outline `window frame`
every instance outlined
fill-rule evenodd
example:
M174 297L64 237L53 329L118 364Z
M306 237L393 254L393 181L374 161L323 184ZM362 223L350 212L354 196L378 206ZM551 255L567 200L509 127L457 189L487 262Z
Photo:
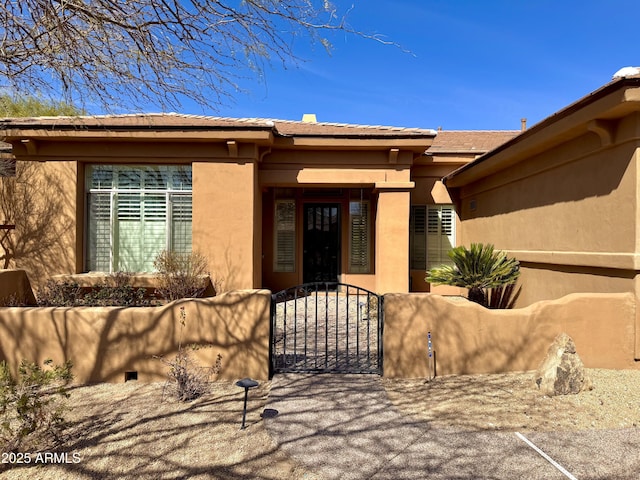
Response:
M411 205L410 220L410 270L428 271L436 266L452 264L447 254L450 249L456 246L457 232L457 219L455 205L451 204L428 204L424 205ZM437 217L437 232L430 234L430 220L434 212ZM418 218L415 213L422 210L424 216L422 220L422 231L416 232ZM445 212L447 212L450 231L445 230ZM430 245L434 237L438 238L438 246ZM442 243L446 237L447 245Z
M146 222L160 221L164 222L164 244L163 249L176 250L175 225L174 217L176 205L182 205L183 212L189 212L190 220L184 221L185 225L189 222L191 230L178 251L187 253L192 250L193 196L192 181L178 185L172 184L175 179L186 173L187 178L192 178L192 166L183 164L86 164L84 169L85 185L85 223L83 235L84 241L84 271L106 271L98 267L99 250L91 254L92 246L92 197L100 195L108 195L108 204L109 218L108 223L109 234L108 244L109 256L108 274L121 269L119 251L121 246L114 243L119 240L118 229L120 228L119 197L136 195L140 197L139 221L142 226ZM157 188L149 188L145 181L146 176L140 175L141 180L139 186L122 188L117 181L120 171L155 172L163 171L167 179L166 186ZM151 212L148 219L144 212L143 203L145 197L151 198L163 196L163 202L150 203L147 207L165 212L163 218L159 221L156 213ZM109 185L93 184L95 171L101 169L112 172ZM144 264L148 254L144 251L140 251L135 263Z

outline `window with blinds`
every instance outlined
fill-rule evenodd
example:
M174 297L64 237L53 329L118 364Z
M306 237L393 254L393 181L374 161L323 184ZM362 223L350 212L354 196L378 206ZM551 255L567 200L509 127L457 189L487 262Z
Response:
M370 239L369 216L369 201L351 201L349 204L350 237L349 252L349 273L370 273Z
M276 200L275 204L274 221L275 225L274 232L274 272L295 272L295 256L296 234L295 228L296 210L295 200L291 199L285 200Z
M415 205L411 207L410 224L410 268L425 271L443 264L450 264L451 260L446 253L455 246L455 208L451 205Z
M190 166L91 165L86 169L87 189L87 210L88 214L86 243L87 247L86 268L90 271L122 271L141 272L152 271L154 258L164 249L182 252L191 252L192 226L192 186Z

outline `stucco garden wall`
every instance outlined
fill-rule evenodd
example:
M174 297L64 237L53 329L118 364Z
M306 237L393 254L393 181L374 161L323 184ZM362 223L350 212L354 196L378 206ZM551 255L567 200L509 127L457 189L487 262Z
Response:
M183 344L212 345L193 352L194 357L203 365L213 365L218 354L222 354L222 368L219 378L251 377L264 380L268 377L269 349L270 292L263 290L231 291L213 298L193 299L174 302L163 307L144 307L122 308L118 307L34 308L0 308L0 357L15 366L23 359L40 362L50 357L55 362L72 361L76 383L109 382L123 382L126 372L137 372L138 381L145 382L166 380L167 367L153 356L162 355L172 359L181 336ZM185 329L181 328L180 308L186 315Z
M14 302L27 305L36 305L36 301L28 276L24 270L0 270L0 305L10 304Z
M384 356L384 377L427 377L427 333L431 332L438 375L524 371L536 369L542 361L550 344L559 333L566 332L575 340L578 353L586 366L591 368L634 369L640 368L640 363L634 361L635 327L635 298L633 294L572 294L553 301L541 301L522 309L506 310L490 310L462 299L455 300L437 295L416 293L385 295Z

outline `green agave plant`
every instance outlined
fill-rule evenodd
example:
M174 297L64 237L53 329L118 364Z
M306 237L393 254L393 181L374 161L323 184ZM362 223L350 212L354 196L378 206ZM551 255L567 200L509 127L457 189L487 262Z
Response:
M436 285L448 285L469 288L469 299L484 306L488 306L486 290L502 287L509 285L514 285L520 274L520 264L515 258L508 258L504 252L495 251L493 245L489 244L474 244L468 249L463 246L455 247L447 253L454 265L444 265L434 268L427 272L426 281Z

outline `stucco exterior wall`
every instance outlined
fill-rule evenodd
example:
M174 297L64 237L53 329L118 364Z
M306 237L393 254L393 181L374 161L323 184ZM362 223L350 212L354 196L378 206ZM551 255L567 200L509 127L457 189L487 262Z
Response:
M220 378L232 379L246 376L258 379L267 379L269 360L270 292L261 290L231 292L212 298L186 300L172 303L164 307L121 308L117 307L47 308L0 308L0 357L15 367L24 359L41 362L50 357L56 363L71 360L76 383L109 382L123 382L126 372L136 372L140 382L162 381L166 379L167 366L153 356L162 355L172 360L179 344L211 345L192 353L201 365L213 365L218 354L222 354L222 368ZM180 308L186 313L185 329L181 328Z
M1 214L7 222L15 224L15 230L11 230L11 246L9 253L12 259L8 267L24 269L34 287L39 287L52 275L59 273L74 273L80 260L82 221L78 224L77 217L78 205L81 200L79 196L77 163L72 161L42 163L28 162L18 162L16 177L3 179L0 191L3 205Z
M635 251L636 167L634 159L636 144L624 144L585 153L585 144L597 147L593 142L594 133L529 158L517 167L486 178L462 189L460 197L463 223L461 238L465 243L482 240L505 250L575 252L630 253Z
M385 317L384 338L384 377L427 377L427 333L431 332L437 375L526 371L536 369L545 357L548 347L559 333L565 332L574 339L578 353L587 368L640 369L640 363L634 361L634 329L636 304L634 294L573 294L557 300L538 302L526 308L510 310L489 310L470 302L448 299L439 295L415 293L386 295L384 302Z
M260 213L260 204L255 195L256 181L256 167L252 161L238 163L230 163L218 162L214 163L196 162L192 163L193 185L193 250L201 252L208 258L211 277L215 284L221 284L223 291L237 289L254 288L254 283L260 271L260 256L256 254L256 243L261 227L261 220L255 216Z
M410 196L409 191L379 191L375 226L376 238L375 258L376 266L376 291L383 294L390 292L409 292L409 254L408 250L409 240L408 224L409 226Z
M519 282L523 288L518 302L522 305L529 305L540 300L553 300L572 293L587 292L609 293L634 292L635 288L634 279L635 275L633 270L609 269L598 269L590 267L582 266L540 264L523 262L521 266L521 275Z
M603 148L596 134L590 133L528 158L510 170L504 170L463 187L458 194L461 214L460 243L468 245L473 242L490 243L520 260L523 266L522 293L518 301L519 306L576 292L633 292L637 246L637 141L632 138Z

